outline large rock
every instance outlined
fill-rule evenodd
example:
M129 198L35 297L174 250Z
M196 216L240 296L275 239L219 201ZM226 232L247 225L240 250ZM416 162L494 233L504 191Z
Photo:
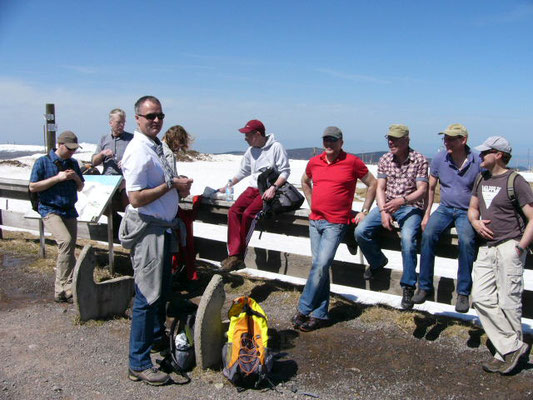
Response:
M196 362L197 366L203 369L220 367L222 361L222 347L224 343L224 329L221 318L221 312L225 299L225 294L221 275L214 275L204 292L199 305L195 322L194 337Z

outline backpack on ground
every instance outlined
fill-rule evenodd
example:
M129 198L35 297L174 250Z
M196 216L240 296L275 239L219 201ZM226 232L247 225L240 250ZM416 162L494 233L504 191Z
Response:
M267 316L259 305L250 297L245 296L235 299L228 313L230 320L228 332L228 340L222 349L223 367L223 375L241 390L252 387L256 388L265 380L269 382L268 375L272 369L273 357L268 345L268 324Z
M194 325L196 317L196 309L190 310L175 318L171 325L169 335L170 344L169 349L169 353L161 362L161 368L167 371L174 371L182 376L186 380L183 382L175 382L181 384L188 384L191 380L187 373L193 369L195 365L194 336Z
M301 207L305 199L303 195L291 184L286 182L278 188L273 199L267 202L264 202L264 206L261 212L263 216L277 215L285 212L297 210ZM280 174L273 168L268 168L258 176L258 188L261 194L262 194L275 183Z

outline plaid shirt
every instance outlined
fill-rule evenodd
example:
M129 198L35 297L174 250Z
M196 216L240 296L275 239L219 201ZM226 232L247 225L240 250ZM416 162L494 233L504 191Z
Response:
M39 201L38 212L43 217L51 213L68 218L76 218L78 214L75 208L75 204L77 201L77 186L75 180L67 180L56 184L46 190L39 192ZM30 178L30 182L38 182L57 175L59 170L55 163L61 164L63 170L72 169L78 174L82 181L84 180L77 161L73 158L63 160L58 157L53 148L47 156L40 157L35 163L32 170Z
M387 153L381 157L378 166L378 178L387 179L386 190L386 202L407 195L416 191L416 181L428 182L428 162L423 155L409 148L409 152L407 158L401 165L396 159L392 153ZM424 199L420 199L412 205L421 209L425 209Z

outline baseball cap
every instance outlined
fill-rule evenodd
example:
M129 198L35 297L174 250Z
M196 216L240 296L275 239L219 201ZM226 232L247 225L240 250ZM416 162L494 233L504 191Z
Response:
M389 128L388 136L396 137L397 138L401 138L409 135L409 129L406 125L398 124L391 124Z
M508 140L503 137L499 136L493 136L488 138L480 145L474 148L481 152L485 151L492 150L500 151L506 153L511 154L512 149Z
M342 131L337 127L333 126L328 126L324 131L322 137L333 137L337 139L342 139L343 137Z
M444 131L437 133L440 135L442 134L450 136L461 136L465 137L468 136L468 132L465 126L461 124L457 123L449 125Z
M78 143L78 139L76 135L71 131L63 131L59 136L57 140L58 144L63 144L68 148L72 150L74 150L81 147Z
M239 132L244 133L249 133L253 131L258 131L264 135L265 135L265 128L262 122L258 120L249 120L243 128L239 129Z

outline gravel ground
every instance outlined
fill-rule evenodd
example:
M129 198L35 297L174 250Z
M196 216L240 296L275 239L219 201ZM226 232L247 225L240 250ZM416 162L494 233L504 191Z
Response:
M79 325L74 305L58 305L52 301L53 270L40 271L30 266L35 256L13 257L4 245L0 258L0 399L125 399L138 398L177 399L269 399L273 398L368 399L518 399L533 398L533 365L525 363L511 376L503 376L484 373L479 366L489 355L481 329L454 321L442 320L423 313L401 312L384 307L367 307L334 298L331 305L332 326L306 334L293 330L288 322L296 307L300 290L278 282L250 281L241 277L224 276L228 301L240 295L249 294L259 302L269 317L271 332L271 347L280 354L271 374L275 389L250 390L239 393L222 375L221 371L192 371L192 383L183 386L175 384L159 387L129 381L127 377L127 358L130 321L126 318L103 321L92 321ZM212 272L212 267L202 266L202 283L206 284Z

